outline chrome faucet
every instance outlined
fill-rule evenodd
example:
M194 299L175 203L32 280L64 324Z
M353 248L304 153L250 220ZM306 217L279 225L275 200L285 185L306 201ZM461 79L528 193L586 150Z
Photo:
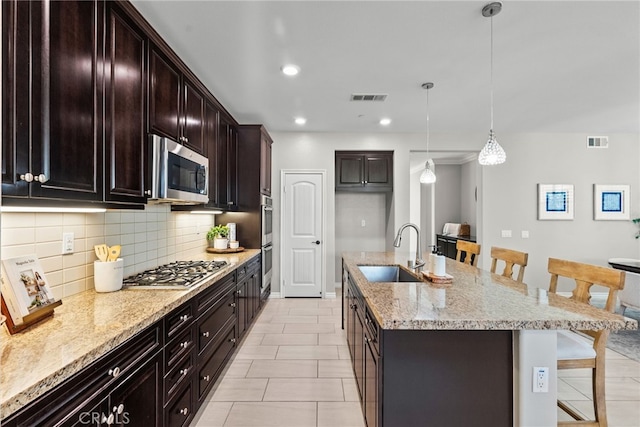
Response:
M394 247L400 247L401 240L402 236L402 232L403 232L405 228L410 227L414 228L417 234L416 257L414 264L412 268L416 269L416 270L420 268L425 265L425 261L421 259L422 252L421 248L421 244L420 233L419 228L415 224L411 223L407 223L402 225L398 231L394 241Z

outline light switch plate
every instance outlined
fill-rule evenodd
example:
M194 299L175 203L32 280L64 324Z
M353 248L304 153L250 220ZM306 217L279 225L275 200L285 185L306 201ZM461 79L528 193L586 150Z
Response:
M508 238L512 237L512 230L502 230L501 232L501 236L504 238Z

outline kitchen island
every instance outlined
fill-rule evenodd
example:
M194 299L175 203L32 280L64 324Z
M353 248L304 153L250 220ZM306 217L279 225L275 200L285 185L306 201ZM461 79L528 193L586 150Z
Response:
M407 258L405 254L356 252L343 254L343 319L365 416L368 427L401 425L448 426L544 426L556 424L556 353L555 329L637 329L637 322L545 292L548 284L527 285L448 259L446 272L455 278L449 287L419 281L387 282L369 281L358 267L364 265L405 265ZM533 366L549 367L549 393L531 393Z
M202 254L201 259L226 261L227 265L200 283L185 290L143 290L129 289L108 293L98 293L92 290L65 298L53 316L20 333L11 336L3 329L0 344L0 416L3 420L11 414L21 411L35 400L45 398L58 387L71 381L87 382L86 372L119 347L135 342L134 355L139 359L152 353L157 354L150 363L159 363L160 369L152 375L162 375L162 364L169 364L173 355L168 343L177 342L176 365L171 371L181 372L181 363L188 362L193 364L183 372L190 373L196 369L194 356L187 354L196 345L200 346L198 356L207 354L216 343L213 335L209 341L194 336L198 328L208 326L207 311L214 306L213 297L221 296L224 285L225 295L219 299L224 307L232 306L225 312L237 317L235 308L240 302L236 290L236 274L246 266L259 260L260 250L250 249L239 253L229 254ZM163 380L150 382L161 400L163 393ZM124 364L127 353L122 353L123 357L111 361L113 365ZM225 323L225 328L236 329L233 324ZM162 414L158 414L158 425L162 425ZM172 379L168 374L164 384L169 384ZM183 306L193 311L181 313ZM122 379L129 375L123 368ZM184 415L191 418L190 408ZM75 408L65 407L69 414ZM195 319L199 313L203 323ZM181 338L184 329L187 339ZM178 383L185 377L180 374ZM233 349L236 342L233 334ZM163 363L163 352L167 357Z

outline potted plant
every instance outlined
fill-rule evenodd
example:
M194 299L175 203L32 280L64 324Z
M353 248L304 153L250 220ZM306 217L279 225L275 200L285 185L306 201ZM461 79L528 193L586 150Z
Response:
M210 229L207 233L207 239L209 243L209 246L215 249L227 249L228 243L229 228L225 225L216 225Z

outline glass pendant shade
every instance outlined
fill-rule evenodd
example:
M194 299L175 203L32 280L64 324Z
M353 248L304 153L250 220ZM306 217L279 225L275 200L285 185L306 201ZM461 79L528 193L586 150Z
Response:
M489 134L489 138L479 155L478 160L481 165L498 165L504 163L506 160L506 153L500 145L495 138L495 135L491 129Z
M435 167L434 163L432 159L428 159L425 164L425 168L420 177L420 183L425 184L431 184L436 182L436 176L434 172Z

